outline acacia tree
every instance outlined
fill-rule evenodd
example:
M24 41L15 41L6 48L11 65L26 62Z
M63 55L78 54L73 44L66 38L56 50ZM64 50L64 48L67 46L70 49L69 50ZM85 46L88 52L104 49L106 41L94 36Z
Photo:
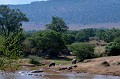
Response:
M62 18L54 17L53 15L51 24L49 24L45 25L47 29L57 31L55 32L60 32L61 33L67 31L68 28Z
M20 32L22 30L21 25L22 27L22 22L28 21L28 19L25 14L23 14L18 8L17 10L11 9L7 6L3 5L1 5L0 8L0 29L2 32L2 33L5 37L10 36L8 35L12 32Z

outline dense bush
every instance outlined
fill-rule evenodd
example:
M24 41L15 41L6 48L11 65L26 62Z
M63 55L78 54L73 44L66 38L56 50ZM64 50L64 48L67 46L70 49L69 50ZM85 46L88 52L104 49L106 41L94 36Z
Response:
M73 44L69 46L72 51L75 56L76 54L77 59L80 59L78 60L83 61L85 59L89 59L94 57L94 47L88 44L84 43L73 43Z
M120 36L120 29L117 29L114 28L110 29L97 29L96 34L96 36L100 38L100 39L105 41L109 43L110 42L114 41L115 38Z
M116 37L118 38L115 38L113 42L109 43L106 47L106 51L107 51L109 56L115 56L120 55L120 37Z
M115 41L114 42L118 44L120 38L116 38L120 36L120 29L114 29L116 28L110 29L95 29L89 28L89 29L73 30L66 31L61 33L62 32L58 32L51 30L47 30L39 31L31 33L33 35L28 35L27 33L26 37L27 37L25 41L24 42L24 51L27 52L27 55L37 55L49 58L56 57L60 55L64 52L65 55L65 52L63 51L67 49L66 46L67 45L69 45L73 43L80 42L87 42L91 40L95 40L99 41L100 40L104 40L106 42L110 43L107 47L108 48L107 51L109 55L113 55L114 53L115 52L116 52L115 55L117 54L118 56L119 49L116 49L113 45L112 47L114 48L111 48L112 43L111 45L110 41L111 42L115 39ZM96 54L96 57L98 57L102 55ZM110 52L113 52L113 54L110 54ZM99 44L102 46L103 46L103 44ZM104 54L107 55L107 53ZM97 42L96 44L98 44Z
M71 34L62 34L62 38L66 45L69 45L75 42L75 37Z
M113 42L109 43L106 47L106 52L108 52L108 56L115 56L120 55L120 44L116 42Z

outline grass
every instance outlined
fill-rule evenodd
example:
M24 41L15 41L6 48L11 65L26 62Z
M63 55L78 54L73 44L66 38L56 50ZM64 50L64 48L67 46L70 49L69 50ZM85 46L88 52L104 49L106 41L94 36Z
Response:
M57 65L64 64L68 64L72 61L64 60L48 60L49 62L53 62L57 64Z

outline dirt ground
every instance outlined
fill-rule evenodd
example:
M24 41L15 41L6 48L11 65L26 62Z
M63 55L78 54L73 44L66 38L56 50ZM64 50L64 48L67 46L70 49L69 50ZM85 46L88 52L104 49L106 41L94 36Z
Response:
M63 72L64 72L68 71L69 73L69 71L72 72L76 73L85 72L95 74L110 75L115 75L120 76L120 56L112 56L110 57L104 57L92 59L85 60L85 61L81 63L77 63L77 65L76 63L77 67L70 70L63 70ZM65 68L63 67L73 66L75 65L69 64L70 65L66 65L56 66L52 68L57 70L62 67ZM106 63L107 61L107 65Z

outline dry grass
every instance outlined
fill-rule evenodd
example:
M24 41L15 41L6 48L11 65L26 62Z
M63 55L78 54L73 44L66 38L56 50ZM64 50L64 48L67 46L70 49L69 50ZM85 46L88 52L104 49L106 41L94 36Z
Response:
M105 46L96 46L94 51L95 53L96 54L100 54L98 55L103 54L105 53Z

